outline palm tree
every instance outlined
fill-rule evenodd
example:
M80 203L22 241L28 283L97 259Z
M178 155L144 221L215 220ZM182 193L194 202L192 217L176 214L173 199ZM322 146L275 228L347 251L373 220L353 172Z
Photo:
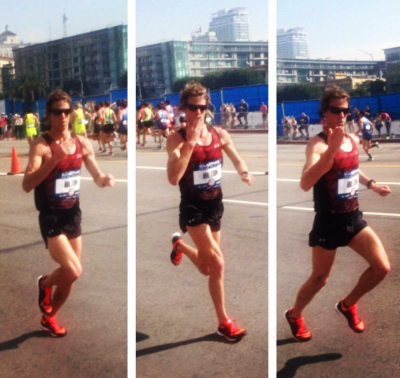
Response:
M13 89L12 87L11 93L14 98L21 98L26 101L35 101L35 93L39 98L41 93L45 93L45 84L34 75L25 75L18 78L15 82Z

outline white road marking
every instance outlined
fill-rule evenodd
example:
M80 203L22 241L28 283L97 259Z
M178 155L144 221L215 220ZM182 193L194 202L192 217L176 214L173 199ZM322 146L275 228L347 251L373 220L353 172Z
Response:
M300 179L277 179L277 181L284 182L300 182ZM380 182L379 180L378 184L387 185L400 185L400 182Z
M268 203L260 202L245 201L237 200L223 199L223 202L233 203L244 204L254 205L261 206L268 206Z
M168 168L164 167L154 167L140 166L136 166L136 169L140 169L157 170L164 170L164 171ZM265 172L261 172L251 171L250 173L254 175L266 175L266 173ZM231 170L222 170L223 173L236 174L237 174L237 171Z
M127 183L129 181L126 179L115 179L115 182ZM93 181L93 178L91 177L81 177L81 180ZM8 174L5 172L0 172L0 176L8 176ZM15 175L9 175L11 176L17 176L22 177L25 175L23 174L17 174Z
M363 211L363 214L368 215L379 216L396 217L400 218L400 214L394 213L385 213L373 212L369 212ZM281 209L286 209L302 211L313 212L314 210L314 208L297 207L291 206L282 206Z

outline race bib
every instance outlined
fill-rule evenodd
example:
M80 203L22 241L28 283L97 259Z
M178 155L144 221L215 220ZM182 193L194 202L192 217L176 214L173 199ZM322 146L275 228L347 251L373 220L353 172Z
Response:
M33 127L36 125L34 123L30 123L26 126L29 128Z
M105 123L109 124L113 122L113 118L105 118Z
M349 172L345 172L341 173L338 182L338 198L342 200L346 200L358 197L359 187L359 169L354 170Z
M369 124L368 123L365 127L365 130L369 131L371 128Z
M193 180L195 189L205 189L219 187L221 183L221 161L217 160L209 163L201 164L193 171Z
M125 120L124 119L122 123L125 127L127 125L127 121Z
M80 170L75 171L71 171L63 173L55 180L55 196L57 200L64 199L73 199L79 197L80 181Z

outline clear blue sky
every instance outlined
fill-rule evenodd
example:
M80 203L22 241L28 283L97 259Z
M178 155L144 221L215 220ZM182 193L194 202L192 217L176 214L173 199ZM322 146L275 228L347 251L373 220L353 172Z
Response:
M189 38L193 29L200 26L203 33L208 31L209 23L211 19L211 15L219 10L226 8L244 7L249 11L250 25L250 36L251 40L267 40L267 36L268 4L267 0L203 0L199 1L189 0L174 0L170 1L150 0L136 0L136 42L138 47L170 40L180 40L182 36Z
M400 0L337 0L333 1L323 0L277 0L277 28L303 27L308 33L310 58L322 58L358 60L372 60L369 55L359 51L360 49L373 55L374 60L384 60L384 53L382 49L400 46Z
M127 0L71 0L67 1L51 0L0 0L0 33L5 30L5 25L9 25L7 29L17 34L24 43L34 43L45 42L49 40L51 27L51 39L55 40L63 37L63 24L62 19L64 10L68 19L67 24L67 35L70 36L108 27L123 24L127 24Z

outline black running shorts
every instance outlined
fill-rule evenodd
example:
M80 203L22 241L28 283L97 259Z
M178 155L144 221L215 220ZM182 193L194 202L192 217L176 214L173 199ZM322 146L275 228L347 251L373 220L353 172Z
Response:
M186 226L193 227L202 224L208 224L212 231L219 231L221 228L221 220L224 210L223 204L221 200L215 201L187 202L189 201L182 200L180 204L179 224L181 229L184 233L188 231L187 230Z
M103 125L101 130L105 133L108 134L113 133L114 131L114 124L105 124L107 125Z
M39 223L42 236L47 248L47 237L54 237L62 234L66 235L68 239L72 239L81 236L81 210L79 208L71 210L66 210L62 212L46 213L39 213Z
M148 120L150 121L143 121L143 126L147 128L152 127L154 124L152 120Z
M354 236L367 226L367 224L362 218L362 212L357 209L348 213L316 213L312 230L309 235L309 244L311 247L320 246L328 250L334 250L339 247L347 246Z

